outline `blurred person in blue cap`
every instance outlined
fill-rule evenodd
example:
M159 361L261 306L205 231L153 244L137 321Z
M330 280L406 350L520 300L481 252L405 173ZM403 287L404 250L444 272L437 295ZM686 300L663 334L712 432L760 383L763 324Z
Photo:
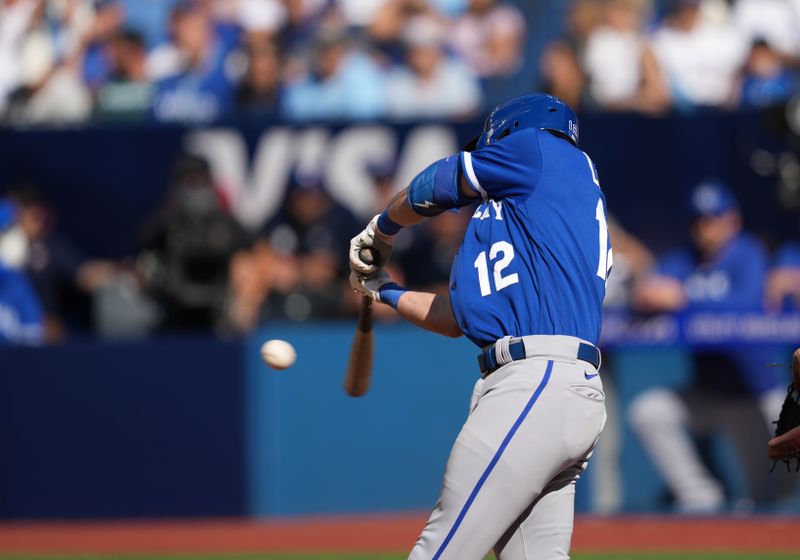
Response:
M678 511L692 513L709 513L721 511L729 505L725 490L702 459L693 439L726 431L731 438L747 479L746 496L738 496L733 506L741 511L779 499L779 492L764 474L762 443L772 420L777 417L784 393L781 372L766 365L773 361L769 348L694 350L692 357L694 376L689 386L681 391L660 386L646 390L633 400L628 411L629 420L671 491ZM691 245L660 257L653 272L635 289L634 301L639 309L649 312L758 312L762 310L762 297L768 257L760 243L743 229L739 203L730 189L718 180L710 179L702 182L692 190L689 205L692 221L690 231Z
M40 302L23 268L27 249L24 238L19 236L16 207L7 200L0 200L0 346L10 344L37 345L43 343L43 314Z

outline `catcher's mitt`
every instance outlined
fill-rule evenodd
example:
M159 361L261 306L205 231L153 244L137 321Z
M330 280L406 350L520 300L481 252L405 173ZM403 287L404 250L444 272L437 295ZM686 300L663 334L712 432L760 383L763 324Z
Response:
M792 360L793 383L789 386L787 396L783 404L776 426L775 437L768 442L768 456L774 461L773 470L778 461L782 461L787 465L787 469L791 468L792 463L795 463L795 472L800 472L800 348L794 352Z

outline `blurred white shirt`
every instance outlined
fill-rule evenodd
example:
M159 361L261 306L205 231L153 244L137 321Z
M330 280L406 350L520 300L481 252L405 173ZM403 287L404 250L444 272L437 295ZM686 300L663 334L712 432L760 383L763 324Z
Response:
M652 40L653 51L666 77L676 105L721 106L729 100L734 87L738 71L745 61L749 48L749 43L734 26L722 25L702 21L689 31L683 31L666 26L656 31Z
M402 118L441 118L465 116L479 108L481 94L477 81L462 63L449 59L443 59L431 80L422 81L419 76L407 68L399 68L393 71L387 83L387 95L388 111L391 116Z
M634 31L621 32L604 25L592 32L587 42L584 58L584 68L590 79L589 88L594 99L602 105L607 105L627 101L637 94L642 78L642 59L645 47L645 41L641 34Z
M20 85L22 70L21 54L23 43L32 21L37 5L36 0L20 0L11 4L0 3L0 110L4 110L7 96Z

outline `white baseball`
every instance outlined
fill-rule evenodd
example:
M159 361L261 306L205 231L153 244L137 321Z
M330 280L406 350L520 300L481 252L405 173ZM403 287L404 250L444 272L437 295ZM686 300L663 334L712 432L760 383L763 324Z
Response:
M260 353L263 360L271 367L278 370L286 369L293 365L296 359L296 352L294 348L289 342L278 339L273 339L264 343L260 349Z

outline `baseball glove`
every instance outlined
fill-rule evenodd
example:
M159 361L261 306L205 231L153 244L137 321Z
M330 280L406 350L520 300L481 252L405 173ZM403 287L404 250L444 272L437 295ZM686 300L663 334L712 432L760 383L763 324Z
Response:
M789 471L794 462L796 472L800 472L800 347L793 354L792 363L793 383L790 385L778 419L776 423L775 437L768 442L768 456L774 461L773 470L778 461L783 461Z

